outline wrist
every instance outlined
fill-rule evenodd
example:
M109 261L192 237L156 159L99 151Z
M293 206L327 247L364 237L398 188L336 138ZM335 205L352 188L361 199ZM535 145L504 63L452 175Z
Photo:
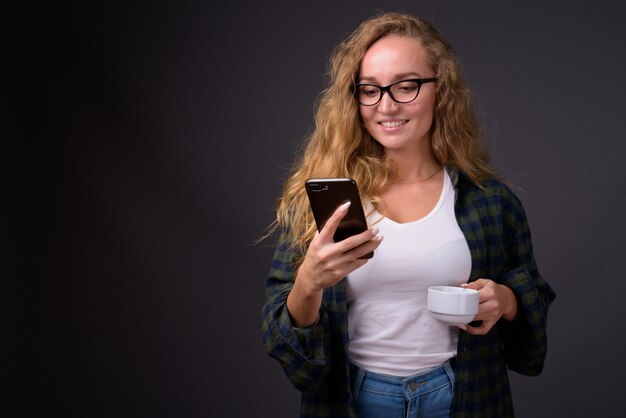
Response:
M296 277L294 285L287 297L286 306L294 327L299 328L307 328L316 324L319 319L319 311L321 304L323 293L323 289L318 289L308 283L299 272Z
M505 285L501 285L505 295L505 302L502 316L505 320L509 321L513 321L517 316L518 307L517 306L517 299L515 294L512 289Z
M302 267L297 271L296 276L294 280L294 284L293 288L303 297L308 298L316 297L323 292L323 288L316 286L316 282L309 277L313 277L308 273L306 269Z

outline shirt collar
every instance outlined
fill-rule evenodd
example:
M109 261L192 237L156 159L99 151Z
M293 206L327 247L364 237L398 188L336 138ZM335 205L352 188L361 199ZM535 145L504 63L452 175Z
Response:
M455 190L457 189L457 185L459 178L459 170L455 167L447 164L446 169L447 171L451 180L452 185Z

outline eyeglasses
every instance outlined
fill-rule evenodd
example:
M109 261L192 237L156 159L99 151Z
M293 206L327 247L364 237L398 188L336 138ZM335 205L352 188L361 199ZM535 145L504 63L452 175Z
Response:
M372 84L359 83L354 85L355 89L355 94L360 104L366 106L372 106L378 104L386 91L392 100L398 103L408 103L414 101L417 97L423 83L436 82L438 78L425 78L423 79L415 79L401 80L384 87L379 86Z

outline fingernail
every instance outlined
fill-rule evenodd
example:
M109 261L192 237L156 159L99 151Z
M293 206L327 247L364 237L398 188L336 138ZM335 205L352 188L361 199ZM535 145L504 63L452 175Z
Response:
M346 202L340 206L340 210L343 211L347 211L349 207L351 204L351 202L349 201L347 202Z
M457 327L465 331L467 331L467 327L464 325L457 325Z
M373 235L376 236L379 232L379 228L376 227L371 230Z

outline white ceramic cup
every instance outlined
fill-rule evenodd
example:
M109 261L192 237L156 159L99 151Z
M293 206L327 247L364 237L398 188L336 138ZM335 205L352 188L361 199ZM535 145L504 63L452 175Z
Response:
M473 316L477 314L479 302L479 294L477 290L453 286L432 286L428 288L427 307L429 311L440 314L449 315Z

